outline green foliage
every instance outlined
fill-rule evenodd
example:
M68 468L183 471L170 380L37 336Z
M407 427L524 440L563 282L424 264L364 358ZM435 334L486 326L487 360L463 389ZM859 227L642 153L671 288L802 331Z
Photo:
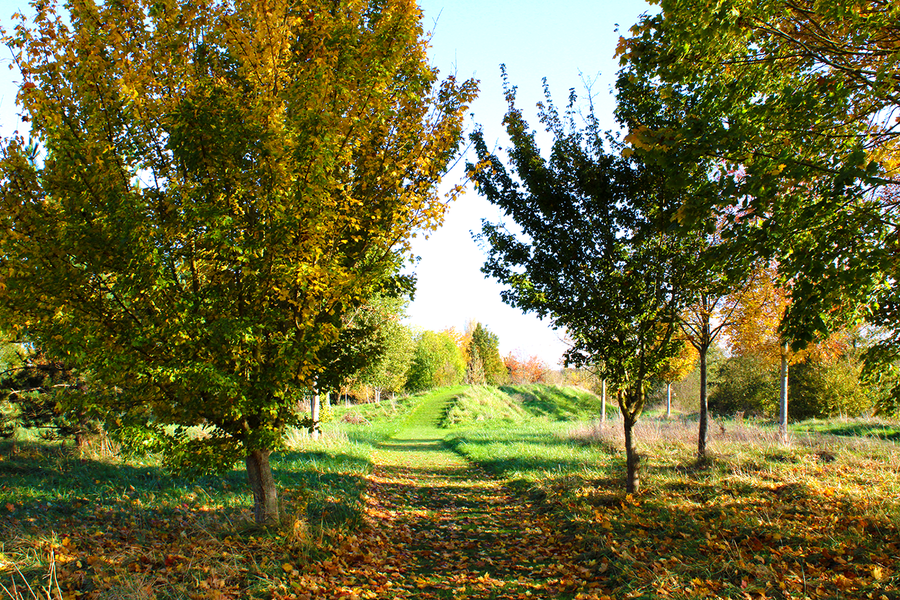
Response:
M315 387L321 391L337 391L355 385L369 385L380 391L401 391L404 387L414 348L414 342L411 330L402 323L408 301L402 297L377 292L368 300L345 315L338 339L324 348L319 354L326 366L317 378Z
M74 439L79 447L85 442L87 436L100 433L106 412L99 408L108 394L116 394L92 382L90 377L78 373L60 361L50 360L45 353L27 344L15 344L18 348L14 358L10 356L5 369L0 376L0 391L4 396L4 402L7 406L3 431L7 438L17 427L38 431L45 439Z
M619 90L633 89L628 103L620 104L620 115L629 130L630 151L670 171L669 186L682 186L680 174L701 164L713 172L711 193L686 196L678 220L690 226L706 220L713 213L727 218L728 256L777 257L783 280L791 282L792 301L783 328L792 339L807 341L848 321L870 318L895 330L887 345L896 345L896 270L896 219L900 125L894 118L898 105L895 82L900 62L897 40L900 8L896 2L870 1L802 0L795 2L736 0L706 4L689 0L666 0L659 14L645 16L619 45L623 67ZM648 111L632 110L645 94L661 100L674 117L663 124L648 118Z
M466 365L461 352L453 337L446 332L423 331L417 336L415 352L407 376L407 388L412 391L419 391L446 386L456 385L462 382L465 374Z
M136 2L42 4L34 20L3 36L23 77L18 101L31 128L30 138L5 139L0 154L0 267L5 276L0 296L0 316L5 327L23 329L53 357L90 372L105 384L127 390L133 409L151 412L159 423L213 428L207 440L180 439L183 444L233 456L277 448L285 431L299 420L291 397L311 386L324 366L319 351L339 336L343 315L384 287L406 255L414 232L438 227L446 208L436 186L460 144L463 113L477 90L474 82L439 81L428 61L418 7L406 1L339 2L179 3Z
M371 386L377 390L399 392L405 388L408 372L414 357L415 343L411 329L401 322L406 316L405 309L408 302L404 299L378 295L368 304L363 319L374 322L377 338L383 350L377 358L369 360L369 364L362 370L359 380L362 384Z
M750 415L771 417L778 411L779 390L777 374L765 358L754 353L729 357L718 365L709 399L709 408L713 413L721 415L733 415L741 412Z
M468 350L469 356L467 371L471 373L477 373L478 381L470 381L470 383L484 383L490 385L499 385L508 382L508 374L499 352L499 339L497 335L491 332L479 322L472 332Z
M795 421L812 418L851 417L871 414L875 409L879 398L883 398L885 387L875 386L862 376L862 363L848 355L829 361L813 355L792 366L789 375L789 417ZM761 355L750 353L731 357L720 364L710 400L710 409L721 415L731 415L741 412L754 416L774 417L778 411L779 386L777 369Z
M841 359L831 362L819 361L809 358L801 363L792 367L789 379L791 402L789 413L792 419L797 420L825 417L854 417L871 414L873 408L872 397L867 391L860 378L862 367L859 362L848 358Z

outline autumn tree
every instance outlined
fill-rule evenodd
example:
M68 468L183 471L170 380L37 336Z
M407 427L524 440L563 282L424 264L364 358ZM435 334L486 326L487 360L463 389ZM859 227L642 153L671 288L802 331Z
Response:
M545 377L549 374L550 369L546 362L535 355L530 356L521 351L510 352L503 360L510 382L514 384L533 384L543 382Z
M671 387L674 382L683 380L695 367L698 359L698 353L692 344L687 340L682 338L678 353L662 363L658 376L666 385L666 417L671 419L671 398L672 394Z
M757 265L755 276L745 289L737 291L736 306L733 320L729 323L728 332L732 353L740 355L755 354L771 364L778 364L780 368L779 387L779 431L782 439L787 439L789 380L789 364L797 361L800 355L792 351L790 342L786 340L780 330L782 319L786 313L789 302L789 297L786 291L778 282L777 265L773 263Z
M338 337L342 315L380 289L408 249L413 231L437 227L445 209L435 186L459 147L463 111L475 92L474 82L440 81L428 64L419 8L410 0L309 2L287 0L178 2L73 0L62 9L54 2L34 2L34 21L24 19L3 38L22 77L18 99L24 120L31 123L30 138L17 135L3 142L0 164L0 269L4 274L0 303L4 326L24 328L53 357L87 369L108 385L117 386L133 407L151 410L156 423L174 425L178 439L169 464L213 471L230 467L244 456L258 523L278 521L277 492L268 459L287 428L299 422L293 407L299 394L313 386L320 370L319 349ZM203 424L208 436L188 439L186 429Z
M625 74L634 80L648 82L677 118L663 124L634 120L630 125L631 150L671 171L670 185L678 185L682 167L707 161L717 193L687 195L678 219L690 226L737 204L743 209L733 215L726 234L741 252L765 260L776 258L785 280L791 280L791 298L782 328L786 338L802 343L866 316L898 331L900 320L891 312L896 303L898 202L894 191L900 181L897 75L900 62L900 4L886 0L728 0L711 4L690 0L662 0L660 13L645 16L618 45Z
M484 222L481 236L489 250L483 271L506 286L501 298L512 306L551 319L554 326L566 328L573 344L566 354L566 362L581 366L602 365L601 375L615 391L624 422L628 492L638 489L638 461L632 429L644 408L648 383L678 350L675 336L684 272L679 270L677 240L666 235L668 199L656 193L661 188L653 170L611 152L591 109L583 123L578 119L575 94L571 94L566 112L561 116L552 102L545 83L546 102L540 106L539 117L553 142L547 159L542 156L535 137L515 103L515 91L503 74L508 108L504 122L511 142L508 152L509 170L499 155L490 152L481 133L472 135L479 163L468 165L479 191L517 226L509 229L502 223Z

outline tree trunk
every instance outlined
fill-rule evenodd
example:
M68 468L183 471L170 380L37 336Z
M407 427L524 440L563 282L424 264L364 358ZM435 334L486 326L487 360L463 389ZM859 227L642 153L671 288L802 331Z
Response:
M320 409L321 404L320 395L317 391L311 401L310 410L313 423L313 427L310 433L312 440L319 440L319 431Z
M254 497L254 517L257 524L262 525L273 525L279 523L279 514L277 492L269 460L271 450L254 450L246 455L246 465L249 483Z
M606 379L602 380L601 397L601 424L605 425L606 420L607 402L607 390Z
M634 419L628 414L623 414L626 457L626 492L632 494L639 491L639 483L638 466L639 458L635 450L633 436Z
M671 408L671 382L666 381L666 418L670 419L672 415Z
M781 372L780 393L779 416L779 433L782 441L787 443L788 437L788 433L787 429L788 421L788 361L788 357L789 347L787 343L782 346L781 359Z
M700 373L700 409L698 441L698 458L705 459L707 455L708 419L707 375L707 361L708 345L704 345L699 349Z

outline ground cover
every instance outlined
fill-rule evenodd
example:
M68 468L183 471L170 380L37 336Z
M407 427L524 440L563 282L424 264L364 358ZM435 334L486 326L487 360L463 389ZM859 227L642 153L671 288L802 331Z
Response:
M712 460L699 464L694 457L696 424L648 418L637 433L643 453L644 489L634 496L621 493L624 477L620 423L567 428L535 421L521 428L474 429L457 433L452 440L457 451L499 476L514 479L521 493L535 500L558 524L580 540L584 561L597 560L604 566L603 586L612 597L675 598L900 598L900 453L895 443L817 435L796 436L788 446L777 443L775 430L736 422L718 422L710 446Z
M332 407L320 441L296 433L293 450L279 455L275 469L289 521L280 528L264 530L253 526L242 470L221 478L190 481L169 476L151 459L80 458L40 443L20 443L17 453L0 447L0 581L8 586L13 579L40 584L53 563L63 599L269 598L876 598L900 598L900 457L897 443L861 436L796 433L789 445L778 444L774 430L745 422L717 421L712 428L711 460L699 465L694 458L696 423L645 418L638 433L643 458L644 488L638 495L624 495L620 424L586 421L597 399L586 396L583 406L572 389L456 387L378 405Z

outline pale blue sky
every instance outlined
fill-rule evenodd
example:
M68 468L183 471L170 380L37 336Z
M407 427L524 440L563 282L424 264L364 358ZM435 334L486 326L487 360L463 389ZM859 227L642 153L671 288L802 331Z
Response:
M433 30L431 57L443 76L454 72L461 79L474 77L480 80L480 96L471 108L470 128L474 122L482 126L488 143L506 144L501 123L506 107L501 88L500 65L506 64L511 82L519 88L518 103L535 126L534 106L542 97L542 77L547 77L555 98L563 104L571 87L583 92L582 76L595 81L593 88L598 115L608 117L608 127L613 127L611 89L618 64L613 58L619 34L615 32L616 23L624 33L644 11L655 9L642 0L562 0L552 3L541 0L420 0L426 30ZM426 329L463 328L470 318L481 322L498 335L502 354L515 350L538 355L555 366L566 348L562 335L532 316L526 315L501 303L499 285L480 274L483 256L469 232L479 230L482 217L497 221L499 213L469 189L451 208L443 227L427 239L417 238L413 252L422 258L416 269L419 282L416 298L410 308L410 324ZM20 124L15 116L16 72L8 70L8 50L0 53L0 134L8 135ZM9 28L11 14L20 9L30 13L27 1L0 0L0 23ZM461 167L447 177L447 185L458 183L464 175Z
M597 112L609 128L614 127L612 86L619 63L613 58L620 33L615 33L616 23L623 33L646 11L655 9L642 0L563 0L555 3L533 0L420 0L426 29L433 30L431 57L442 74L456 73L459 78L475 77L480 80L480 97L472 106L473 121L483 127L486 142L506 146L502 123L506 108L500 76L500 65L505 63L511 84L518 86L517 103L535 129L538 125L533 107L543 97L542 78L546 76L556 102L565 105L570 87L583 93L582 77L595 81L592 88ZM444 226L426 240L418 240L413 249L421 259L416 270L419 284L416 298L410 308L410 323L435 331L451 326L462 329L468 319L477 319L498 335L502 354L518 349L530 355L535 353L554 366L567 347L560 332L552 330L547 323L502 304L499 285L480 273L484 257L469 233L480 231L481 219L499 220L499 212L470 189L451 208ZM461 169L449 176L448 183L457 183L463 175Z

